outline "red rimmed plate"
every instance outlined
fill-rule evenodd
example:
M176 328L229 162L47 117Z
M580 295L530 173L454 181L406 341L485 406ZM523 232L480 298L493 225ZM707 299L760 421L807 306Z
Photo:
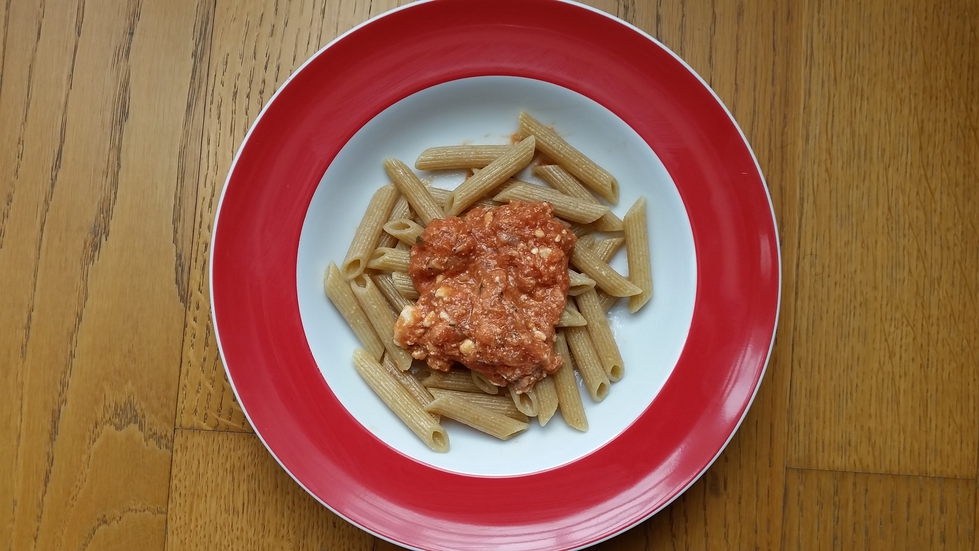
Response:
M220 203L212 248L212 306L221 349L230 380L253 427L282 466L313 496L353 523L401 545L438 549L513 548L518 549L577 548L608 538L640 522L669 503L703 473L736 430L761 380L772 344L780 289L779 251L771 205L758 166L738 127L706 85L680 60L639 30L585 7L551 0L480 2L447 0L412 5L378 18L341 37L314 57L284 85L260 116L238 154ZM430 145L424 137L453 139L463 107L474 107L472 138L500 138L505 131L484 125L508 104L533 111L601 161L620 176L624 208L640 193L654 198L651 225L657 293L646 317L616 319L616 333L625 340L627 376L595 410L591 430L577 441L564 439L559 428L528 433L500 448L474 439L474 446L488 446L492 453L466 451L453 433L452 459L434 458L399 441L380 411L369 408L348 374L352 339L329 325L326 298L313 292L325 261L339 259L372 190L384 183L380 159ZM541 459L533 444L555 438L557 453ZM387 144L380 137L401 133L412 139ZM672 318L676 335L658 342ZM356 181L346 167L369 166Z

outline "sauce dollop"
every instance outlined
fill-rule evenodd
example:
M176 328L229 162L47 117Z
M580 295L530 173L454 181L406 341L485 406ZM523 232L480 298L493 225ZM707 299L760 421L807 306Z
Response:
M566 303L568 288L568 253L577 241L576 236L553 216L553 207L546 202L515 202L497 207L477 207L469 211L464 218L450 217L434 220L428 225L411 251L409 273L420 295L416 304L403 310L395 326L395 340L417 359L426 360L431 368L447 372L455 361L482 373L497 386L513 385L517 392L527 392L537 381L560 368L563 359L553 351L554 332Z

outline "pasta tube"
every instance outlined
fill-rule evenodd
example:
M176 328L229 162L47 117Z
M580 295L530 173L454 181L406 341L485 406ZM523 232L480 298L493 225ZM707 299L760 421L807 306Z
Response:
M534 155L536 139L531 137L523 140L506 153L499 157L476 174L463 182L451 193L445 204L445 214L449 216L455 216L459 214L478 200L489 191L497 187L529 164Z
M415 162L415 168L419 170L443 170L479 168L485 167L502 155L511 150L515 146L507 145L462 145L458 146L441 146L428 148L421 153Z
M445 429L435 421L429 411L424 410L400 383L390 376L381 364L363 349L356 349L353 355L353 362L356 370L369 386L394 413L428 446L434 451L443 453L449 451L449 440Z
M424 410L432 413L436 413L455 420L502 440L506 440L524 431L529 427L528 423L518 421L462 399L455 395L443 394L432 401Z
M609 173L569 144L552 129L545 126L525 112L521 112L519 116L519 132L521 136L534 136L538 142L537 148L607 200L613 204L617 204L619 191L617 180Z
M384 351L384 346L346 281L335 264L331 262L324 279L325 292L352 330L362 345L373 358L380 359Z
M394 186L388 185L382 187L375 192L359 225L349 248L340 268L341 272L347 281L361 274L368 264L368 257L375 248L381 235L382 227L389 216L398 196L398 192Z
M640 197L627 213L624 219L625 223L625 237L629 276L630 281L640 288L642 292L629 298L629 313L635 313L647 303L652 295L652 278L646 212L646 203L644 197Z

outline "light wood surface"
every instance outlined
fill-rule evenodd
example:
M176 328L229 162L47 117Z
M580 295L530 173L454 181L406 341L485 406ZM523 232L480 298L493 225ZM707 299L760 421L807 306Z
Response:
M376 549L396 548L346 523L313 500L279 468L249 427L224 375L210 319L207 264L215 207L234 153L264 103L309 55L352 26L405 2L373 0L14 0L3 3L0 43L0 496L0 549ZM766 378L741 429L705 476L665 511L596 549L659 550L714 549L979 549L977 495L979 471L979 3L966 0L899 1L597 0L590 3L656 36L701 74L738 119L766 175L780 231L784 285L778 334Z

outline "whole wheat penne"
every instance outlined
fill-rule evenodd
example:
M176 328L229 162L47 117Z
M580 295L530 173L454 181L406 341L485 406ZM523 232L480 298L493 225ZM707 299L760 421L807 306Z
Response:
M414 304L402 295L401 295L393 281L391 274L383 273L375 273L370 276L378 288L387 300L395 312L401 312L405 307Z
M460 145L456 146L441 146L426 148L415 161L415 168L419 170L445 170L481 168L485 167L497 158L511 150L515 146L509 145Z
M445 214L449 216L456 216L478 200L489 191L495 188L528 165L532 159L534 154L536 141L532 137L523 140L506 153L496 159L476 174L463 182L451 193L445 204Z
M482 393L482 391L473 381L468 369L453 369L448 372L444 372L427 368L421 368L417 374L423 386L427 388L440 388L448 390L454 390L466 392Z
M413 301L417 300L419 298L419 294L411 278L407 273L399 272L393 272L391 275L392 280L399 293L407 299Z
M529 427L528 423L521 422L506 416L476 405L453 395L443 394L431 402L425 409L429 412L436 413L455 420L502 440L506 440L524 431Z
M585 326L588 322L577 309L572 301L568 300L556 326L557 327Z
M652 295L652 279L646 211L646 202L644 197L640 197L629 210L624 219L624 226L629 277L630 281L642 289L642 293L629 297L629 313L635 313L646 304Z
M493 395L476 392L468 392L449 390L434 387L427 390L435 397L445 394L451 394L463 399L471 402L479 406L522 422L528 422L529 418L523 413L518 410L508 395Z
M393 379L397 380L414 399L422 408L433 400L433 396L409 371L401 371L388 354L385 354L382 359L381 364L387 372ZM439 420L437 415L432 415L437 423Z
M586 329L591 339L600 361L610 381L614 382L620 380L624 373L624 367L623 360L605 314L602 308L595 290L590 290L576 297L575 301L581 314L587 322Z
M639 294L642 290L630 282L624 277L613 269L590 249L579 243L575 244L570 255L570 262L582 272L594 280L597 286L614 296L630 296Z
M398 317L383 295L371 279L363 273L350 281L350 287L359 304L367 316L384 346L385 350L389 353L399 369L406 370L410 368L412 359L409 353L394 342L394 326Z
M625 237L609 237L609 238L598 240L590 247L602 261L608 263L615 255L625 242Z
M368 256L376 248L382 227L389 216L398 196L398 191L394 186L386 185L378 189L372 197L365 213L354 235L352 242L340 267L341 272L346 280L350 280L363 272L368 262Z
M559 191L569 196L596 204L600 204L593 194L573 176L560 166L553 165L539 165L534 167L533 174L539 177ZM610 210L592 224L596 231L621 231L623 227L623 220Z
M521 136L535 136L538 142L537 148L576 177L584 184L594 190L611 203L616 204L618 200L618 182L612 175L579 151L558 135L556 131L545 126L524 111L519 114L519 132Z
M451 190L435 187L430 187L428 188L432 195L439 204L444 207L449 197L452 193ZM502 203L493 200L487 197L482 197L470 206L473 207L479 206L488 207L493 207L500 206Z
M538 408L537 419L541 426L545 426L554 414L558 406L558 397L553 378L551 375L535 383L534 389L538 402Z
M384 346L373 326L335 264L331 262L327 270L324 280L325 292L352 330L362 345L373 358L380 359L384 351Z
M473 383L483 392L487 394L494 395L499 394L499 387L495 385L483 374L475 370L470 371Z
M368 260L367 267L371 269L382 270L396 272L407 272L410 262L410 256L408 251L395 248L376 248L370 255Z
M566 337L563 332L557 331L555 339L555 351L563 358L563 365L549 378L553 378L558 399L559 410L566 423L573 428L583 432L588 430L588 424L576 378L574 374L573 362L568 347Z
M569 327L562 329L565 335L573 357L587 389L592 399L596 402L602 401L607 395L610 383L604 368L601 364L589 335L585 327Z
M418 236L423 232L424 228L412 220L407 218L400 218L402 219L392 220L387 222L382 226L385 233L396 238L402 243L410 247L416 243Z
M405 196L399 191L397 200L392 208L391 213L387 221L402 219L413 219L413 214ZM377 247L391 247L395 246L398 240L386 232L383 231L378 241Z
M574 270L569 270L569 287L568 296L576 296L588 289L594 288L596 284L594 280Z
M407 165L398 159L385 159L384 164L385 170L395 185L405 197L410 206L426 225L435 219L442 218L444 214L441 208L432 197L427 188Z
M573 222L586 223L595 221L609 211L608 207L598 204L585 201L565 195L558 191L540 186L520 182L516 182L507 186L492 199L496 201L507 202L514 200L525 201L545 201L553 205L555 215L563 219Z
M508 387L510 397L517 408L519 410L530 417L536 416L538 412L538 401L535 390L531 389L521 393L516 392L514 385L512 384Z
M433 419L432 415L419 404L398 381L391 377L381 364L367 352L358 348L353 355L353 361L355 368L368 385L395 414L427 445L434 451L445 453L449 448L449 441L447 433L441 425Z
M599 290L596 293L598 297L602 310L606 313L613 307L620 297L615 297L608 294L603 291Z

